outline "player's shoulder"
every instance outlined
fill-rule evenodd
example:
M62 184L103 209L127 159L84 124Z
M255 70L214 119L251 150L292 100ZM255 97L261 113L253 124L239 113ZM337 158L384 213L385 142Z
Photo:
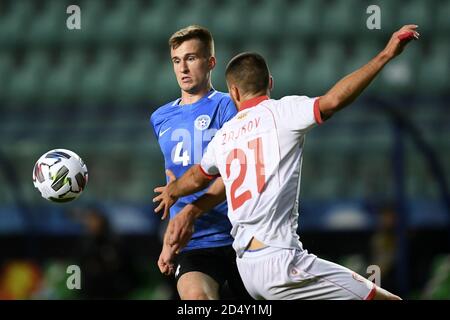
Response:
M289 96L285 96L279 99L271 99L263 102L265 106L273 110L277 110L281 112L287 108L295 108L308 106L313 103L316 98L310 98L309 96L291 95Z
M237 109L232 100L229 94L215 90L215 91L211 93L209 97L210 103L210 110L215 110L212 112L217 112L218 117L215 118L218 123L220 127L221 126L232 118L237 113Z
M225 92L217 91L219 90L215 90L209 95L209 99L216 101L230 101L231 99L229 94Z
M274 100L281 104L298 104L304 102L306 102L312 98L309 97L305 95L299 96L301 95L292 95L288 96L285 96L279 99L280 100Z
M177 105L180 99L180 98L177 99L169 102L165 104L158 107L151 115L150 119L152 123L153 123L158 120L158 119L167 117L170 114L174 112L174 110L177 110Z
M214 92L210 94L208 98L209 100L214 102L217 106L221 106L225 107L230 105L234 106L231 99L230 95L227 93L215 90Z

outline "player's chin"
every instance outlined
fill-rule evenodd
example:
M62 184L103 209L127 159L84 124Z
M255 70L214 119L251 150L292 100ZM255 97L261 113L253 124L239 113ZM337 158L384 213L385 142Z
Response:
M180 86L182 90L188 93L194 94L196 93L198 89L196 84L192 82L183 82L185 83L180 83Z

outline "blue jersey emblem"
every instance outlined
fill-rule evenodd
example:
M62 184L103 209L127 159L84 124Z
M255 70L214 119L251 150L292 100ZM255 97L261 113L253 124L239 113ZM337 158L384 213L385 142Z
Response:
M196 128L199 130L204 130L208 128L211 122L211 119L209 115L205 114L201 115L196 118L194 123Z

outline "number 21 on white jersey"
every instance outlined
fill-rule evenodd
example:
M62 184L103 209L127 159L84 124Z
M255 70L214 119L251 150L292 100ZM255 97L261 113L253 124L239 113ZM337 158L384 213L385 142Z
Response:
M230 147L224 146L222 155L226 160L224 165L222 177L226 185L231 209L235 214L248 206L252 208L264 201L264 193L273 191L267 189L267 184L270 179L277 179L275 185L278 186L278 177L275 171L278 166L280 157L277 136L274 129L273 123L270 118L261 121L255 132L236 140ZM271 190L275 184L271 183Z

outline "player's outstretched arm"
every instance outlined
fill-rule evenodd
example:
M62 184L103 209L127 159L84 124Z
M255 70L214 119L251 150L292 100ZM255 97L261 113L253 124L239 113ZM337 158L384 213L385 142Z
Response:
M410 40L419 38L419 33L415 30L419 27L416 25L406 25L393 34L385 48L374 58L368 63L359 69L343 78L330 90L323 96L319 99L319 107L323 118L326 119L355 100L360 94L371 82L386 64L402 52L406 45Z
M211 180L211 179L201 172L200 165L194 165L185 172L181 178L177 180L174 174L169 170L165 170L169 178L168 185L155 188L153 192L161 193L153 199L153 202L160 202L158 206L155 210L156 213L164 209L163 219L168 216L170 207L177 201L179 197L185 196L201 190L207 187Z
M164 235L162 251L158 260L158 266L161 272L166 275L170 275L174 273L174 267L173 260L176 254L178 254L181 249L185 247L190 240L194 231L194 227L195 219L213 208L217 205L226 200L225 187L221 178L219 176L202 196L192 203L185 206L174 218L170 220Z
M226 200L226 193L222 178L218 177L208 189L206 193L192 203L187 205L171 220L167 229L169 236L168 243L173 250L177 253L183 248L185 247L190 240L194 231L194 221L204 213L209 211L219 204Z
M185 247L190 240L194 231L194 227L195 219L213 208L217 205L226 200L225 187L221 178L219 176L208 189L205 194L192 203L185 206L169 223L164 235L162 251L158 260L158 266L161 272L166 275L170 275L174 273L174 268L173 259L180 250Z

